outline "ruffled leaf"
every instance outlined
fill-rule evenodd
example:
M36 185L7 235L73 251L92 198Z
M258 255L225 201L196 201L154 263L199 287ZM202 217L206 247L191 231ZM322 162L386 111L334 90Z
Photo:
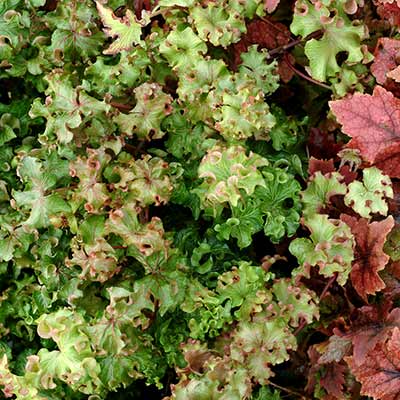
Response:
M337 280L339 284L343 286L347 280L351 270L351 266L354 256L353 252L354 240L349 227L341 221L329 219L327 215L314 214L305 221L305 225L311 232L310 239L304 238L299 238L292 241L289 247L290 252L298 259L300 266L293 271L293 276L298 277L303 276L310 277L310 266L318 266L320 274L328 278L337 273Z
M344 196L345 204L351 207L364 218L370 218L372 213L378 213L385 216L388 211L388 205L384 198L393 198L393 192L390 178L374 167L363 169L363 183L356 181L352 182L348 187L348 193Z
M104 54L116 54L122 51L127 51L133 49L133 44L138 45L142 45L141 34L142 25L138 22L134 13L128 9L125 16L121 18L116 17L112 10L104 6L100 3L96 1L96 5L103 24L106 28L104 30L107 35L113 38L118 37L105 52L104 50Z

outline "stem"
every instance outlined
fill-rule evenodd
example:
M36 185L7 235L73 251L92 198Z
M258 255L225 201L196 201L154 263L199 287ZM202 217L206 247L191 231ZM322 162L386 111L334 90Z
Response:
M327 85L312 78L299 70L289 61L288 55L286 52L283 57L289 68L299 76L308 81L315 84L328 90L331 90L331 87Z
M307 323L305 319L302 319L302 321L294 332L293 335L296 336L301 332L306 325Z
M335 273L329 280L325 286L320 296L320 300L324 298L326 295L330 287L334 282L337 278L337 273Z
M314 38L315 39L320 37L324 33L320 30L319 30L312 33L305 38L304 39L300 38L291 40L290 42L285 45L280 46L268 52L269 56L274 56L274 55L286 52L289 49L296 46L297 45L307 41Z
M302 394L298 392L292 390L279 385L274 383L270 381L269 382L270 385L288 393L299 397L302 399L306 400L306 397Z
M115 102L111 101L109 104L114 107L120 109L127 110L131 110L132 108L132 106L130 105L117 102Z
M277 54L283 53L287 51L289 49L303 42L303 39L297 39L295 40L294 40L285 45L275 48L268 52L269 56L272 57Z

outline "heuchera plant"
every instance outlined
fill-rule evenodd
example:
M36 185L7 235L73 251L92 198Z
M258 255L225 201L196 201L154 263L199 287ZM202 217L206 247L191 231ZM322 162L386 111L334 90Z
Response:
M1 0L0 5L0 384L1 397L22 400L141 399L188 400L371 399L396 400L400 391L400 211L400 1L376 0L138 0Z

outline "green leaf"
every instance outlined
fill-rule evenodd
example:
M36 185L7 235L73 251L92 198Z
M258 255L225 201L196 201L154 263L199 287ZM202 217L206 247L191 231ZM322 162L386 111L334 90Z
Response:
M190 7L194 4L194 0L160 0L158 4L162 7L171 7L175 6L180 7Z
M303 205L303 214L306 216L311 216L322 211L322 210L330 205L330 197L336 195L345 195L347 191L346 184L342 183L343 179L342 175L336 172L324 175L318 170L310 179L306 189L301 192L301 196Z
M351 207L364 218L370 218L372 213L377 213L386 216L388 211L388 205L384 198L393 198L393 192L390 178L382 173L379 169L375 167L363 169L363 183L357 181L351 182L348 188L348 192L345 197L345 204Z
M293 175L286 173L283 169L267 167L263 169L263 174L265 178L265 186L256 188L255 195L259 202L258 206L266 218L264 226L264 232L270 238L273 243L279 242L285 234L290 237L294 235L299 225L300 215L300 201L299 192L301 188L299 182L295 180Z
M239 41L242 33L246 32L246 27L244 19L239 12L230 7L229 3L222 7L217 3L209 2L206 7L195 7L192 9L190 14L199 36L203 41L208 41L215 46L221 46L225 48L231 44Z
M129 136L135 134L141 139L160 139L166 134L162 131L160 126L164 118L171 113L171 109L172 97L163 92L162 88L159 84L153 83L144 83L134 89L136 100L136 106L127 114L119 114L114 120L120 128L121 132Z
M187 27L183 30L173 30L160 45L159 51L168 61L172 67L183 70L196 64L199 59L201 59L201 55L206 53L207 49L206 45L193 31L190 27Z
M347 57L345 63L350 65L361 62L364 57L361 47L360 42L368 36L363 25L354 25L343 10L343 3L336 1L330 3L329 5L323 4L319 7L315 7L312 3L307 0L296 0L294 19L289 29L295 34L305 38L312 33L321 29L324 33L321 39L314 39L308 40L305 46L305 53L310 61L310 68L312 77L317 80L324 81L340 72L341 68L338 64L336 57L341 52L347 52ZM331 17L331 12L335 13Z
M127 51L133 49L133 44L138 45L142 45L145 43L140 39L142 31L142 25L137 20L135 15L132 11L128 9L125 16L121 18L116 17L112 10L104 6L100 3L96 1L96 5L103 24L107 28L103 29L107 36L114 38L118 38L112 43L108 49L103 52L105 54L116 54L122 51Z
M270 94L276 91L279 86L278 82L279 80L279 76L276 72L277 68L277 62L267 62L269 57L265 48L260 51L257 50L257 45L253 45L248 48L246 52L241 53L242 62L239 67L239 74L250 77L255 80L257 88L259 88L266 94Z
M332 277L336 272L338 283L343 286L347 281L351 268L354 257L353 248L355 244L353 236L349 227L343 222L339 220L329 219L327 215L313 214L306 219L305 225L311 232L310 239L304 238L300 238L296 239L290 243L289 250L298 260L300 266L292 271L292 276L297 277L302 276L310 278L310 266L319 266L319 273L327 278Z
M52 171L43 169L42 164L37 158L27 156L23 158L18 170L18 173L21 179L26 182L26 186L27 190L23 191L17 191L13 190L12 194L18 206L31 211L29 217L24 223L35 228L48 227L51 223L50 217L58 215L60 213L66 213L70 212L70 206L59 194L47 192L56 185L57 177ZM65 161L63 166L66 167L67 163Z
M104 234L105 220L103 216L97 215L93 215L86 218L79 227L80 234L81 232L83 242L90 245L95 243L97 239L101 238Z
M223 224L217 224L213 227L218 234L217 237L228 241L230 236L231 236L237 239L239 248L244 248L249 246L252 242L252 235L262 230L263 224L263 215L257 202L248 201L246 205L237 204L239 205L236 207L232 207L232 217L228 218Z
M258 155L251 152L248 156L245 149L240 146L232 146L225 148L216 145L214 148L210 149L200 164L198 172L200 178L205 178L202 184L197 188L192 191L201 198L202 207L206 212L207 215L212 215L216 216L221 213L224 203L228 203L236 208L242 196L242 191L248 195L252 194L257 186L265 186L265 182L261 173L257 168L263 166L268 165L268 161Z

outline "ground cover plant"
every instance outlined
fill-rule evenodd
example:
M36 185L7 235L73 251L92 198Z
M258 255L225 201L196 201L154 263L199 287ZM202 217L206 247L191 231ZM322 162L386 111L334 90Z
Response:
M65 399L266 400L293 399L399 399L400 387L400 0L142 0L1 0L0 5L0 384L1 397L23 400Z

